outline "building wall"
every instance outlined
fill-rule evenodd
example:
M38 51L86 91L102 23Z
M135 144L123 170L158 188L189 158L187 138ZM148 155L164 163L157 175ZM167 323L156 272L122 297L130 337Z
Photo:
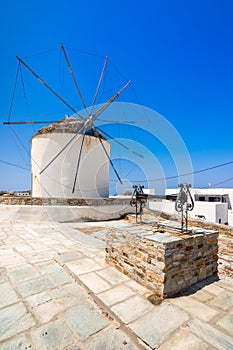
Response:
M82 135L78 135L70 144L41 175L40 172L59 152L75 135L71 133L52 133L48 134L44 134L33 137L31 145L31 160L32 182L32 197L76 198L101 198L108 197L109 193L109 161L100 143L98 138L91 136L85 136L76 185L74 194L72 191L82 139ZM106 140L102 140L108 154L110 156L110 145Z
M190 214L191 217L194 217L193 214L195 215L206 216L206 220L212 222L219 223L219 218L223 224L227 223L231 226L233 226L233 188L213 188L201 189L191 188L191 193L193 197L198 196L204 196L208 199L208 196L227 196L228 200L228 203L212 202L195 201L194 210ZM179 192L179 188L175 189L166 189L166 194L174 194ZM168 206L164 205L165 211L170 213L175 214L175 211L167 211Z

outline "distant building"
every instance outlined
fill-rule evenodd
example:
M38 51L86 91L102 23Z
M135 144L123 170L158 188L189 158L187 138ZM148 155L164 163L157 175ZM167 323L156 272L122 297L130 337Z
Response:
M13 195L16 196L30 196L30 193L26 191L16 191L18 192L14 192Z
M189 212L189 216L192 218L200 219L205 221L233 226L233 189L217 188L199 189L191 188L191 193L195 202L193 211ZM160 210L166 212L176 214L174 202L163 200L162 202L150 201L149 208L156 210ZM177 194L179 191L178 187L177 189L166 189L166 195Z

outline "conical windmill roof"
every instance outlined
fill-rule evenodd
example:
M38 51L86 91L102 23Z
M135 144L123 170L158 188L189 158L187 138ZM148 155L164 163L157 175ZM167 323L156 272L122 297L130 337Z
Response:
M40 135L55 133L70 133L74 134L78 133L83 134L84 128L82 128L84 122L81 120L79 120L75 117L66 116L65 118L57 122L53 123L38 130L34 136L33 137ZM89 129L91 130L86 131L86 135L97 137L98 137L96 131L93 129ZM103 139L105 140L105 139L102 134L98 132L99 136Z

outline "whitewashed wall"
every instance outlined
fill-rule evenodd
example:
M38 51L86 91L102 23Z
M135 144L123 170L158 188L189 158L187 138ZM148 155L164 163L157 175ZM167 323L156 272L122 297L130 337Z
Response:
M84 142L81 161L78 173L78 176L74 194L72 190L77 164L78 156L81 144L82 135L78 135L67 148L41 175L40 172L58 153L72 138L75 135L72 133L49 133L47 134L37 135L32 139L31 146L31 161L32 183L32 197L46 197L71 198L100 198L108 197L109 193L109 161L102 147L98 138L91 136L86 136ZM110 146L109 142L102 140L108 154L110 154Z

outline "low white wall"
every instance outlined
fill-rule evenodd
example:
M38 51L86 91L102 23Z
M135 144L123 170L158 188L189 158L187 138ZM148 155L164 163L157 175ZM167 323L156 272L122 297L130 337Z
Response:
M149 209L155 210L158 211L165 212L171 214L178 214L176 210L175 209L175 202L168 201L164 200L160 201L149 201L148 203Z
M209 222L218 223L219 223L219 219L221 219L221 223L224 224L229 221L228 220L228 211L227 207L228 207L227 203L218 203L206 202L196 201L192 212L190 212L190 217L197 218L199 217L197 216L204 216L205 220Z
M47 221L64 222L75 221L94 220L92 221L104 220L117 219L121 217L122 215L135 212L135 209L128 205L120 205L98 206L38 206L16 205L0 205L0 220L17 220L40 221Z
M198 219L199 218L209 222L218 223L219 223L219 219L221 219L221 223L224 224L229 221L228 220L228 216L227 203L220 203L204 202L196 201L194 204L194 208L193 210L189 212L189 217L192 218ZM160 211L171 214L176 215L180 214L175 210L175 202L167 201L168 200L164 200L160 201L149 201L149 209Z

